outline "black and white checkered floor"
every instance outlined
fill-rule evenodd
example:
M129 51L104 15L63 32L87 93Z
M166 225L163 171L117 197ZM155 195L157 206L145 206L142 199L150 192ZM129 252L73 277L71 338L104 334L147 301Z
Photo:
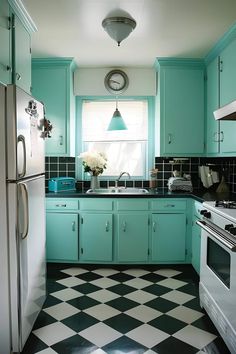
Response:
M50 264L48 268L48 295L43 309L39 315L32 332L25 346L23 353L28 354L38 353L43 354L85 354L89 353L98 354L120 354L124 353L135 354L170 354L175 353L188 354L195 353L228 354L229 352L209 318L199 306L198 291L198 277L191 266L173 266L169 267L151 266L139 266L135 267L121 266L108 267L83 265L77 266Z

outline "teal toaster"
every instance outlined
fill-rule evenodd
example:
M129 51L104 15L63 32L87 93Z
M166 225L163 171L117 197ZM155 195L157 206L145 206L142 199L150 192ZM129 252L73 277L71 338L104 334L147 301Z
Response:
M49 179L48 186L48 190L52 192L56 192L67 191L75 190L75 179L71 177L59 177L57 178L53 178Z

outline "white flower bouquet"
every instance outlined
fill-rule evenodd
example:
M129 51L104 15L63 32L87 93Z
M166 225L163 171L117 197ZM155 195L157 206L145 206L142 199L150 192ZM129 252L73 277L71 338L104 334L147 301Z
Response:
M84 171L89 173L93 176L98 176L98 175L103 173L104 169L106 169L107 157L102 153L94 151L88 151L80 154L79 157L82 161L82 163L84 167Z

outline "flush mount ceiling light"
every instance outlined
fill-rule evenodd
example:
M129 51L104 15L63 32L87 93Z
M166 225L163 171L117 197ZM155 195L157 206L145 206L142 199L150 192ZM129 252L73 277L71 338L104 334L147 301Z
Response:
M114 112L108 127L107 129L108 131L121 130L127 130L127 127L123 119L119 110L118 109L118 104L116 99L116 110Z
M104 29L112 39L114 39L118 44L119 47L121 42L121 41L128 37L131 32L135 29L136 25L136 21L130 18L126 17L109 17L105 19L104 19L102 23L102 25Z

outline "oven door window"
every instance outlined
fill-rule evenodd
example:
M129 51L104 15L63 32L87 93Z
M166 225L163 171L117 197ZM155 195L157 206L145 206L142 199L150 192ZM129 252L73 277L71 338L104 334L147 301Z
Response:
M230 288L230 255L225 249L220 246L210 238L208 236L207 243L207 264L208 266L216 275L227 287L228 288Z

